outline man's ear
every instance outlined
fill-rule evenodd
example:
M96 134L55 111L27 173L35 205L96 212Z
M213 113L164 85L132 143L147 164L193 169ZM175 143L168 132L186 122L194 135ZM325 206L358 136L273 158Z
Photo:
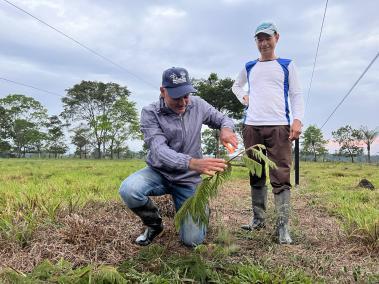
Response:
M160 93L161 97L163 97L164 99L165 95L165 88L161 86L160 89Z

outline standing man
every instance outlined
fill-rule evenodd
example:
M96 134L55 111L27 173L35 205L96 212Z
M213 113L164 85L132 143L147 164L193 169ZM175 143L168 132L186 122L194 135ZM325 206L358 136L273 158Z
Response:
M225 159L207 158L202 158L201 145L201 128L204 123L212 128L221 129L220 139L223 144L229 143L237 148L237 137L233 131L234 125L232 120L218 111L200 97L190 95L196 91L190 82L188 72L183 68L173 67L163 72L159 101L153 103L143 108L141 116L141 130L144 135L144 142L148 145L147 167L127 177L121 185L119 192L124 202L135 214L139 216L146 227L146 231L135 240L138 245L149 245L155 237L161 233L163 229L162 219L156 206L149 197L167 194L171 194L177 212L185 201L195 193L196 185L201 182L200 174L214 175L216 171L223 171L226 167ZM180 238L185 245L192 246L202 243L206 235L206 228L195 223L189 215L180 227Z
M292 60L278 57L275 53L275 48L279 38L278 30L275 24L271 22L264 22L257 27L254 35L256 44L261 56L257 59L246 63L236 79L232 89L237 98L247 107L243 130L243 140L246 148L256 144L265 144L268 157L279 167L274 170L270 170L269 175L275 202L275 206L277 214L277 231L279 243L289 245L292 241L289 231L288 224L290 209L290 176L292 141L300 137L304 110L303 98L295 66ZM250 173L250 180L252 199L253 215L252 224L241 226L247 230L258 230L265 227L265 218L267 198L266 176L264 172L260 178ZM248 83L248 92L242 88ZM292 124L290 118L290 109L291 105L292 117Z

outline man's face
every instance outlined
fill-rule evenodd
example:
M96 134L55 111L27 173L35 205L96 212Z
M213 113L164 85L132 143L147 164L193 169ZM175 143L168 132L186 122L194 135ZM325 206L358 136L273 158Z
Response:
M168 93L166 88L161 87L161 95L164 99L166 106L176 113L178 114L182 114L184 113L189 102L190 101L189 94L187 94L184 96L180 98L176 99L171 98Z
M273 54L274 54L275 49L277 42L279 38L279 34L269 35L264 33L260 33L256 36L255 40L259 51L262 55L263 56L269 56Z

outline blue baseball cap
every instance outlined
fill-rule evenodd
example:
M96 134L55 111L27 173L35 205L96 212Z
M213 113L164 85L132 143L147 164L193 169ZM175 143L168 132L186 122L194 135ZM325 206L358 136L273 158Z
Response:
M174 99L180 98L190 93L198 92L192 85L190 81L188 73L186 69L179 67L173 67L164 71L162 77L162 87L166 88L170 97Z
M260 33L264 33L272 36L273 35L276 33L278 33L278 30L276 26L273 22L263 22L256 28L255 33L255 37Z

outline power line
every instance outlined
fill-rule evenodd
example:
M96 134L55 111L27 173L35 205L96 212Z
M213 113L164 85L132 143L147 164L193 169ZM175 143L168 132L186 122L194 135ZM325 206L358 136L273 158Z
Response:
M55 96L62 97L63 97L63 96L53 92L36 87L26 84L19 82L14 81L3 77L0 77L0 81L1 80L12 83L18 85L24 86L30 88L47 93Z
M379 56L379 51L369 64L364 71L353 85L348 92L343 98L340 102L335 108L329 116L324 123L320 128L320 130L324 127L329 120L338 108L344 101L349 95L358 83L363 77L369 69Z
M309 86L308 91L305 108L305 110L307 109L309 101L310 93L313 80L314 73L317 59L319 48L321 37L323 29L326 13L328 4L328 0L326 0L326 1L323 18L322 23L318 40L318 42L315 55L311 77Z
M156 87L155 85L149 82L128 70L121 65L117 63L97 52L79 41L70 36L56 28L25 10L11 2L7 0L2 0L5 2L19 10L38 21L52 29L58 33L69 39L88 51L120 69L137 79L143 82L151 87L155 89Z

